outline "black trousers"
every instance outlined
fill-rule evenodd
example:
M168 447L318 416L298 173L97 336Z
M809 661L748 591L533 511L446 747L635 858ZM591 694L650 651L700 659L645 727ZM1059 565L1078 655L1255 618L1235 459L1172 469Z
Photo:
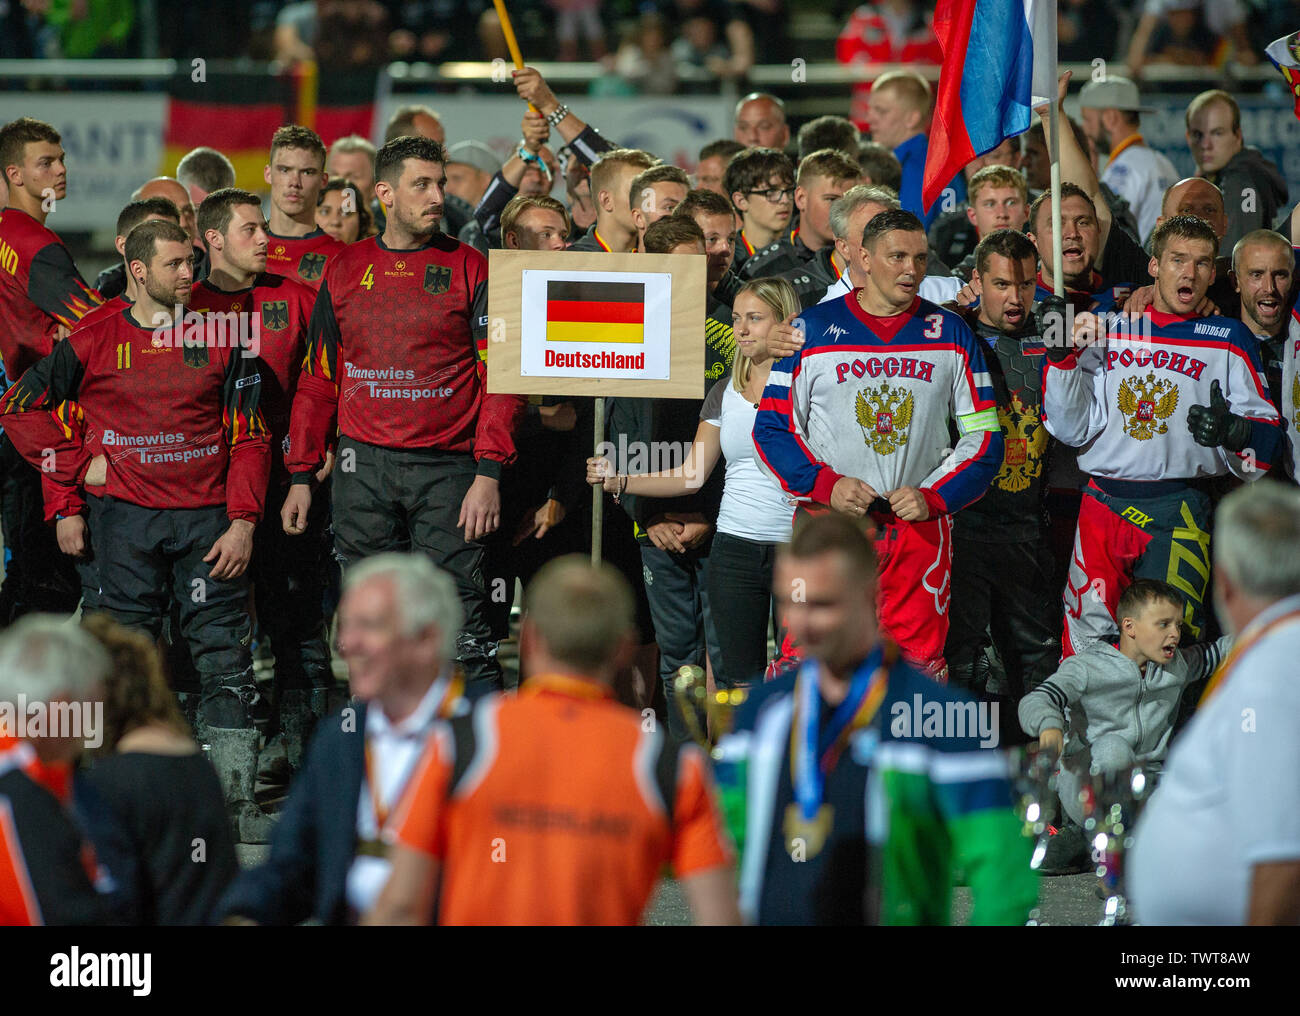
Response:
M214 580L210 575L213 565L202 560L230 525L224 505L190 509L149 509L107 496L100 501L99 524L92 536L99 574L101 608L123 625L142 630L156 640L162 632L165 617L176 607L182 635L198 674L201 692L199 721L213 727L251 727L250 708L257 700L250 649L251 623L248 611L249 573L232 580Z
M81 596L81 583L74 560L59 550L54 527L44 522L44 506L40 471L23 459L6 435L0 435L0 519L4 540L5 578L0 590L0 627L6 626L25 614L35 612L70 614L75 611Z
M743 686L762 681L766 669L769 624L773 619L772 576L778 545L754 541L718 532L713 538L708 564L707 593L717 635L721 668L715 667L714 677L717 687Z
M265 515L255 534L253 559L250 568L260 629L270 639L275 659L275 685L279 691L333 687L324 607L332 541L329 526L331 485L328 479L314 494L305 532L291 536L284 532L279 513L288 487L269 492Z
M1059 589L1053 587L1053 561L1046 538L1016 543L988 543L954 536L949 628L945 650L950 683L978 692L1002 692L1014 703L1055 672L1060 656L1058 609ZM989 635L1005 666L1008 688L986 689L979 673Z
M483 543L466 541L463 529L457 525L461 504L476 475L476 462L470 454L424 449L388 449L342 437L338 453L339 467L333 475L333 522L336 556L344 569L365 558L387 551L413 550L423 552L455 580L465 615L465 624L457 639L457 655L467 680L502 686L502 675L489 619Z

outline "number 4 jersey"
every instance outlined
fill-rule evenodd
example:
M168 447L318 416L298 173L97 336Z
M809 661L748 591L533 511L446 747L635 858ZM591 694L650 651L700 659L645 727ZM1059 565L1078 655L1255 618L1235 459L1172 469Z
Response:
M982 496L1003 460L1003 444L990 377L977 339L961 318L918 297L905 313L879 318L862 311L856 289L842 298L803 311L804 347L773 365L756 420L753 438L762 461L792 495L828 505L834 484L844 476L860 478L882 495L904 486L920 487L933 516L957 511Z

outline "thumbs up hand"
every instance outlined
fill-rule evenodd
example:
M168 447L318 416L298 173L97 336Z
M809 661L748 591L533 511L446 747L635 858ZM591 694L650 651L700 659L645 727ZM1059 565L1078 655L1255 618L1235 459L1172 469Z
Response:
M1240 415L1232 413L1222 392L1220 383L1217 379L1212 382L1210 406L1193 405L1189 410L1187 420L1188 429L1198 444L1207 447L1221 447L1234 452L1241 452L1249 445L1251 436L1251 422Z

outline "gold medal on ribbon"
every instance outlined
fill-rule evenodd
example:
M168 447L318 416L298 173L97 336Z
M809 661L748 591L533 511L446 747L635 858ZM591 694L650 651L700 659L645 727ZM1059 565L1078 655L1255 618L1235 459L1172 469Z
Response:
M834 809L830 804L822 804L812 820L804 819L799 804L795 802L787 806L784 817L783 827L786 851L794 861L803 861L812 859L820 853L829 837L833 825Z

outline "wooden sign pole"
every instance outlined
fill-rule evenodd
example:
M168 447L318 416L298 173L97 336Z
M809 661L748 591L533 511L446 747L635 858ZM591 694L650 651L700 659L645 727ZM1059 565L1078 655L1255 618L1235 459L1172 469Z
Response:
M600 565L602 557L604 490L602 484L595 484L592 488L592 533L591 556L593 565ZM594 443L593 456L600 454L600 449L605 440L605 398L598 395L595 399L594 428Z

